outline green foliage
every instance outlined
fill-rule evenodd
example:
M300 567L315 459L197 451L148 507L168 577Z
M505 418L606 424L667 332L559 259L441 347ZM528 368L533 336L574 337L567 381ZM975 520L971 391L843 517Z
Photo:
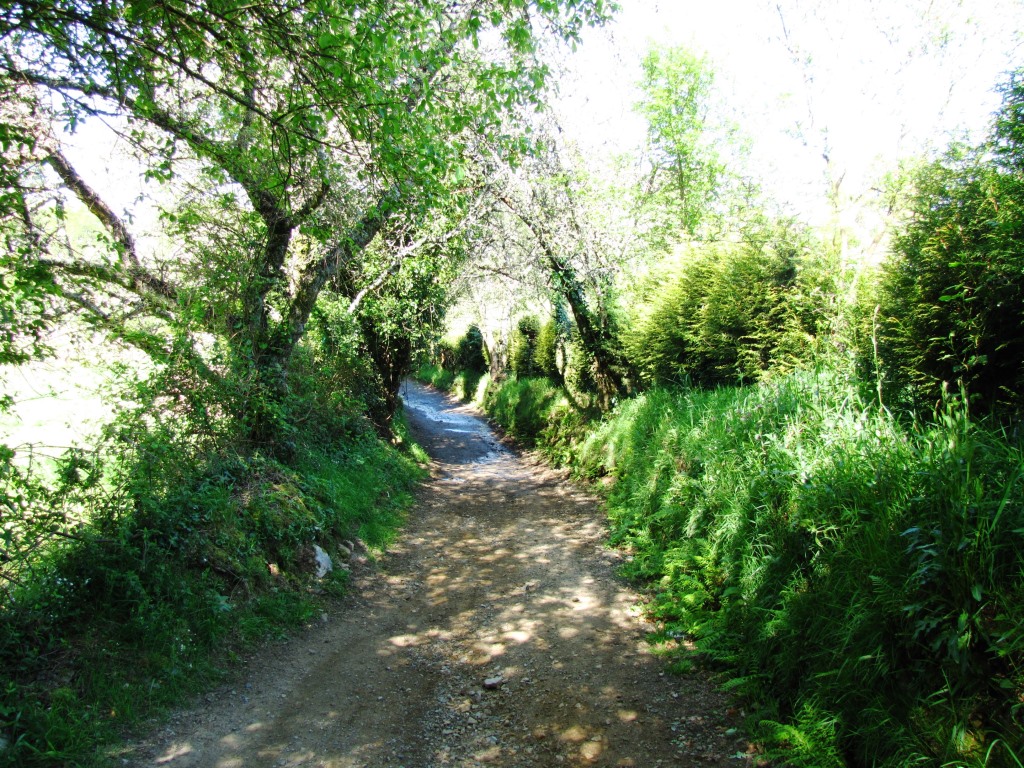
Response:
M557 321L552 319L540 327L536 340L533 363L538 374L558 383L562 381L562 371L559 366L559 356L560 352L564 355L564 341Z
M705 137L708 105L714 75L707 60L681 47L653 47L643 60L643 76L640 86L643 95L636 108L648 122L648 140L653 170L649 182L659 213L655 218L653 239L667 242L676 239L681 234L694 235L709 214L723 168L715 151Z
M416 371L415 376L417 380L446 392L451 391L454 383L456 374L441 367L430 363L424 363Z
M806 270L814 253L806 231L781 223L736 245L698 249L675 275L653 287L652 295L625 339L629 358L648 384L691 384L705 386L760 381L772 372L786 372L812 359L816 338L827 321L827 290L816 284L821 275Z
M452 372L427 363L420 366L414 375L417 380L449 393L463 402L475 402L482 405L483 399L483 393L488 387L490 383L490 375L468 371Z
M914 172L909 221L894 234L892 255L886 264L880 295L880 313L877 339L887 399L916 406L934 406L945 390L965 390L975 409L1021 411L1024 386L1024 188L1021 176L1024 160L1020 139L1024 85L1018 72L1003 89L1004 100L989 142L979 148L952 147L941 159Z
M506 432L529 447L535 445L549 426L559 418L560 410L568 407L562 392L546 379L530 378L520 379L511 377L496 385L492 384L485 394L484 403L485 409Z
M250 387L222 388L196 377L188 365L172 360L148 379L136 383L124 396L135 405L112 422L95 451L67 453L48 474L29 473L16 455L6 459L3 480L6 499L17 502L0 508L6 558L0 569L5 588L0 617L0 726L12 745L0 754L0 762L22 766L102 764L102 746L131 725L213 682L239 647L307 621L317 610L309 591L315 569L312 545L318 543L330 553L338 540L357 537L372 549L386 546L399 526L412 482L422 474L412 461L377 438L363 415L366 406L330 385L358 381L344 362L353 352L337 326L323 320L294 362L290 396L273 404L281 431L292 446L288 459L251 450L243 422L235 414L242 402L259 409L259 391ZM341 573L322 586L331 595L344 591ZM331 327L338 347L329 355Z
M477 325L471 325L466 332L458 341L455 347L455 355L454 364L456 370L482 374L487 371L487 363L482 332Z
M570 336L565 347L565 368L562 378L566 392L571 397L578 408L582 410L590 410L596 407L598 399L598 384L594 369L594 361L584 348L575 329Z
M438 368L453 374L463 372L479 375L487 371L487 363L482 332L477 325L470 325L464 334L453 344L446 340L442 340L437 345L434 356ZM448 386L439 386L439 388L447 390Z
M510 366L512 372L519 378L535 377L540 373L536 360L538 345L538 340L541 330L539 321L534 316L527 316L519 319L513 333L511 343Z
M616 479L608 501L614 539L632 551L628 572L657 586L652 610L674 631L692 636L704 657L722 664L736 689L762 703L760 737L774 741L788 763L803 765L911 765L922 759L946 764L1008 765L1024 745L1020 699L1024 686L1024 638L1015 622L1024 596L1021 579L1024 518L1023 452L1005 433L983 430L953 404L938 423L903 426L885 412L861 403L855 386L834 375L801 373L753 388L681 393L655 389L621 407L578 451L576 462L585 474L609 473Z

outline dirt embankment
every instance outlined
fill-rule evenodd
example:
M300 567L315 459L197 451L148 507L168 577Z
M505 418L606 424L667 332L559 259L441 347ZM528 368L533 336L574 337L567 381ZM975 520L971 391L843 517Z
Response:
M404 394L415 437L433 457L430 481L424 485L399 543L376 564L355 569L351 593L337 612L286 643L270 646L247 664L247 674L209 696L198 708L180 713L145 742L130 747L123 762L137 766L244 768L267 766L438 768L442 766L744 766L747 743L736 732L739 719L726 698L700 677L668 675L644 641L651 628L638 609L638 596L615 575L620 556L604 547L603 516L596 502L555 472L504 447L472 411L420 386L409 385Z

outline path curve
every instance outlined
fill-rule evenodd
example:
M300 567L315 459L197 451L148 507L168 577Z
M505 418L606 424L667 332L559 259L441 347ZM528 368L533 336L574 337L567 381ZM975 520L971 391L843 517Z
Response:
M737 735L738 713L702 677L669 675L644 641L651 628L638 609L639 597L614 574L621 555L604 547L604 519L596 501L555 472L503 445L474 410L417 384L402 387L408 417L416 439L433 458L430 480L422 487L398 544L375 566L355 570L352 592L339 611L286 643L270 646L249 662L246 676L208 695L200 707L178 714L149 739L128 749L122 762L136 766L204 767L427 768L486 766L737 766L746 764L747 743Z

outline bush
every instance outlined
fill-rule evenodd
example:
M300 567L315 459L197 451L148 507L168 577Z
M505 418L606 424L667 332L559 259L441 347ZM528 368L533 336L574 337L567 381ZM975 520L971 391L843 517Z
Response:
M598 401L598 385L594 370L594 360L583 347L574 328L565 348L565 366L563 380L564 388L578 410L589 411L595 409Z
M485 348L482 333L477 325L471 325L457 343L455 348L456 354L453 371L468 371L473 373L482 374L488 369L485 353Z
M537 337L533 360L535 369L538 374L548 378L556 383L562 383L562 372L558 364L561 341L558 323L553 319L540 327Z
M1024 177L1024 71L1017 71L1003 87L1003 102L987 142L978 148L952 146L941 159L914 172L908 220L894 235L892 253L885 265L881 289L878 341L885 395L892 401L915 407L934 407L945 391L965 391L974 409L980 412L999 411L1019 415L1024 407Z
M437 365L429 363L424 363L419 367L415 373L415 378L419 381L430 385L442 391L449 391L454 383L455 374Z
M527 316L519 320L513 333L511 344L510 366L513 373L520 378L536 377L541 374L536 360L537 344L541 329L539 322L535 317Z
M1024 187L1016 174L982 151L954 148L941 160L917 172L909 223L894 236L892 253L884 268L880 301L879 349L887 398L913 407L934 406L945 390L965 389L974 407L982 411L1003 410L1019 413L1024 405Z
M1010 765L1024 746L1024 635L1016 624L1024 597L1024 503L1023 452L1003 434L976 426L953 404L938 423L904 426L885 412L861 403L855 386L831 375L802 373L753 388L680 393L657 389L623 405L580 447L579 466L591 475L607 471L616 479L608 502L614 540L633 550L628 572L657 586L653 608L671 635L691 635L707 659L726 665L731 686L762 702L756 721L762 738L774 739L786 762L798 765L912 765L924 760L937 764Z
M676 275L654 288L652 296L635 320L633 332L626 334L627 355L647 384L692 384L706 387L759 381L772 372L786 372L811 360L820 325L828 319L823 290L803 276L811 247L806 233L787 225L780 225L741 244L706 248L694 254Z

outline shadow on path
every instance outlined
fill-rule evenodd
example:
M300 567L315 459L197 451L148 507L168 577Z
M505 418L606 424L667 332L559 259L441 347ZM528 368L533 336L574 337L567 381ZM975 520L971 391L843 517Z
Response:
M356 574L346 611L290 643L267 652L253 665L250 681L218 692L205 708L183 714L155 738L136 765L243 767L280 766L436 768L442 766L734 766L748 764L747 743L735 734L736 714L704 678L668 676L643 639L651 629L637 608L638 596L614 575L620 556L604 547L603 517L595 501L556 473L504 447L473 410L416 384L402 388L413 434L433 458L430 481L424 485L400 542L377 566Z

